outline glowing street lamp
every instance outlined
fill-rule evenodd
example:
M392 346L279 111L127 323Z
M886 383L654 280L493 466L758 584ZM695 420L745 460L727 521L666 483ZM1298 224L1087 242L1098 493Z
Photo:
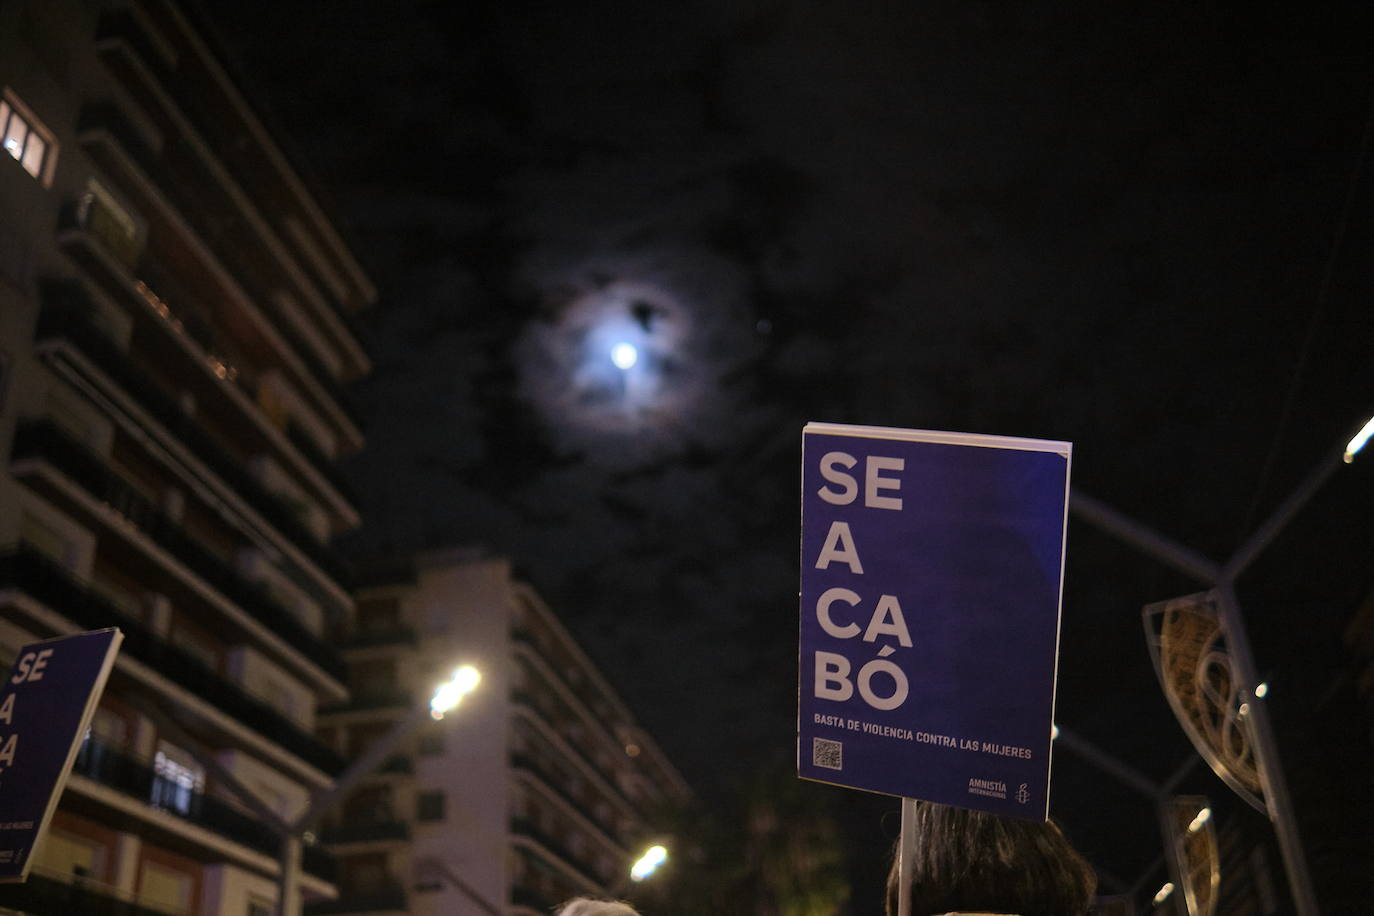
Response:
M470 665L464 665L454 670L452 678L437 688L430 702L430 716L436 720L442 720L445 714L458 706L464 697L473 691L481 679L480 671Z
M480 671L470 665L464 665L454 670L451 678L436 689L427 708L418 705L406 716L398 720L339 776L332 787L316 794L305 812L292 822L283 824L282 846L279 858L280 870L278 881L278 916L287 916L289 903L296 897L300 872L301 847L305 838L313 835L313 828L322 816L340 802L366 777L378 769L427 718L440 720L476 688L481 679Z
M647 850L632 866L630 870L630 879L636 882L641 882L649 877L668 859L667 849L661 845L654 845Z
M1371 417L1360 430L1346 445L1343 457L1344 462L1349 464L1374 434L1374 417Z

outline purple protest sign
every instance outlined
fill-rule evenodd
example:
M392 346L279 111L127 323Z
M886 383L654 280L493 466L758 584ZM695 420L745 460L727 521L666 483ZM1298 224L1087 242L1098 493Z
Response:
M107 629L29 644L21 649L7 679L0 687L0 882L25 881L33 852L46 829L124 636L116 629Z
M803 431L798 770L800 777L860 789L1035 819L1048 816L1051 745L1071 447L1069 443L991 436L811 423Z

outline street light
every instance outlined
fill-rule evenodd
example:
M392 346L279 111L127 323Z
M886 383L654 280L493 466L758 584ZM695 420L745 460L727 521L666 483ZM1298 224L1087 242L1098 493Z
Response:
M636 882L641 882L649 877L668 859L667 849L661 845L654 845L647 850L632 866L630 870L630 879Z
M1204 826L1210 819L1212 813L1210 807L1203 807L1188 825L1187 830L1188 834L1194 834Z
M442 720L445 714L458 706L464 697L473 691L481 679L480 672L470 664L454 669L451 679L437 688L430 702L430 716L435 720Z
M1343 457L1344 462L1349 464L1374 434L1374 417L1371 417L1354 437L1347 443Z
M313 795L305 812L285 827L279 859L280 867L278 886L278 914L286 916L287 908L296 895L299 878L302 840L309 836L318 820L352 791L361 780L379 768L414 730L427 719L440 720L474 690L481 679L480 672L470 664L455 669L451 678L437 688L428 706L418 706L406 716L396 721L392 728L375 742L340 775L331 788Z

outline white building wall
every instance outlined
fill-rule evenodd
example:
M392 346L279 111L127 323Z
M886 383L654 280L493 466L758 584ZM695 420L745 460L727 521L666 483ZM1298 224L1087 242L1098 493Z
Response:
M509 884L506 859L508 818L508 698L511 687L509 621L510 568L504 560L480 560L441 568L442 556L422 559L419 591L409 600L407 609L421 637L422 657L437 679L459 664L472 663L484 674L479 688L445 722L443 755L416 757L416 794L437 790L446 793L446 819L441 822L414 821L414 862L418 873L437 890L412 892L410 909L415 916L488 916L447 875L455 876L491 904L503 910Z

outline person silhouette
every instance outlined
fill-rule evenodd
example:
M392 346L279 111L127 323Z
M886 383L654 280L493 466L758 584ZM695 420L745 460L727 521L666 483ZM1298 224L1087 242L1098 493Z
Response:
M1097 881L1093 869L1073 847L1055 823L1011 818L918 800L914 817L915 843L911 873L911 916L945 916L949 914L1012 914L1016 916L1083 916L1090 908ZM886 914L897 916L900 873L895 847L886 887Z

